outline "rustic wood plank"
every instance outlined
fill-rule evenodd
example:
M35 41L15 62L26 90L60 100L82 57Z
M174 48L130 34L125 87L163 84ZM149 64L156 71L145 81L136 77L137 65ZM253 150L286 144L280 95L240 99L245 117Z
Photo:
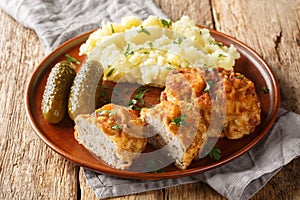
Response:
M212 3L213 8L214 22L217 30L233 36L250 46L262 56L269 64L274 71L279 80L281 91L281 107L285 108L300 114L300 84L300 70L300 41L300 1L289 1L289 3L283 0L275 1L261 0L263 1L255 1L213 0ZM300 175L299 173L300 159L298 158L286 166L261 190L252 199L298 199L300 192Z
M208 28L213 28L213 24L210 0L203 0L199 1L191 0L182 1L174 0L155 0L156 6L157 4L169 18L175 21L177 19L185 15L189 16L192 20L194 20L196 24L204 26Z
M213 0L213 12L215 21L216 29L233 36L242 41L257 51L269 64L274 71L279 80L282 96L282 102L281 106L291 111L298 113L300 113L300 73L299 69L300 65L300 41L300 1L289 1L288 4L285 0L273 1L264 0L260 1L255 1Z
M0 24L2 24L1 32L0 47L1 51L0 56L0 134L0 150L1 154L0 159L0 199L77 199L77 167L52 151L37 137L30 125L25 113L24 97L26 85L33 70L45 55L36 35L33 31L23 27L16 22L0 9Z
M206 200L223 200L227 199L223 197L207 185L204 183L199 182L199 183L188 184L180 186L173 187L171 188L165 189L165 199L184 200L188 199L193 200L205 199Z

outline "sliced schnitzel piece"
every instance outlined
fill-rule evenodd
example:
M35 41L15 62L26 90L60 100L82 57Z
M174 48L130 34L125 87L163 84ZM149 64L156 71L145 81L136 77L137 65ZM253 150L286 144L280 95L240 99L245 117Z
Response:
M117 169L127 170L132 164L133 160L139 157L141 153L146 149L147 139L143 137L143 133L145 124L141 119L137 117L134 111L125 107L112 104L108 104L97 110L92 114L79 115L75 119L75 139L87 149L107 164Z
M166 101L162 101L161 103L156 105L152 108L143 108L141 111L141 118L148 123L146 130L149 137L147 141L157 149L164 149L167 153L174 161L175 166L181 169L186 169L191 164L192 160L197 159L199 153L203 148L207 140L206 127L203 118L199 115L199 111L189 103L183 101L176 103Z

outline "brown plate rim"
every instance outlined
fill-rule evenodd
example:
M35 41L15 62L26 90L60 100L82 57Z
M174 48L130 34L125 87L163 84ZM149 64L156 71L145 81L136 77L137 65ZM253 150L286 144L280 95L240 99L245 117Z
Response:
M47 66L50 61L49 60L56 55L60 55L63 50L61 49L67 49L86 40L87 38L94 30L79 35L65 42L56 48L41 61L32 74L26 87L25 100L26 113L32 127L40 139L53 150L67 159L81 166L97 172L103 173L114 176L132 179L140 179L153 180L170 178L174 178L198 174L222 165L240 156L255 146L268 132L275 120L279 109L280 101L280 93L278 81L273 71L266 61L251 48L240 41L230 36L212 29L209 30L211 34L220 38L225 38L233 43L238 44L240 50L245 51L252 55L252 57L259 61L261 65L267 72L271 78L270 81L274 87L274 100L273 98L274 103L271 115L267 124L255 139L236 152L232 155L204 166L180 171L176 171L161 173L147 173L124 171L108 167L102 167L102 166L87 162L82 159L71 155L60 147L53 144L44 134L40 132L37 124L33 117L33 114L30 105L30 95L32 92L32 86L38 76Z

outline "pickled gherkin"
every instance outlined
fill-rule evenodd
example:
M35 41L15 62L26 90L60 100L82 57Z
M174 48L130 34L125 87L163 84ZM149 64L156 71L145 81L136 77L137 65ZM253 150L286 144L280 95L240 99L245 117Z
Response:
M76 75L75 68L76 68L72 63L65 61L61 61L54 66L51 71L48 77L45 89L43 95L41 108L44 119L50 123L55 124L60 122L63 118L67 110L68 97L71 86Z
M97 106L100 94L100 90L102 85L103 71L102 65L97 61L91 61L86 62L82 65L75 78L70 92L68 104L68 109L69 117L74 120L77 115L82 114L89 114L95 111L96 106Z

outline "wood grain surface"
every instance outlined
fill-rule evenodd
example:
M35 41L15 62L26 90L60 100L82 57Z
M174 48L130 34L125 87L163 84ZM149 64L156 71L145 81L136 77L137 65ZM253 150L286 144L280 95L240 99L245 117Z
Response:
M0 41L0 128L0 199L77 199L90 200L97 199L85 179L82 169L55 153L38 138L31 127L25 113L24 95L27 83L32 72L45 55L41 45L34 31L22 26L1 10L0 11L1 36ZM155 2L171 19L175 20L183 15L189 15L196 23L222 32L235 37L257 51L269 64L276 74L280 82L282 107L300 114L300 4L299 0L288 1L284 0L271 1L267 0L238 1L230 0L188 0L184 1L174 0L155 0ZM252 199L300 199L300 157L282 168L280 172L269 181ZM112 198L113 199L154 199L225 199L204 183L196 183L122 197Z

